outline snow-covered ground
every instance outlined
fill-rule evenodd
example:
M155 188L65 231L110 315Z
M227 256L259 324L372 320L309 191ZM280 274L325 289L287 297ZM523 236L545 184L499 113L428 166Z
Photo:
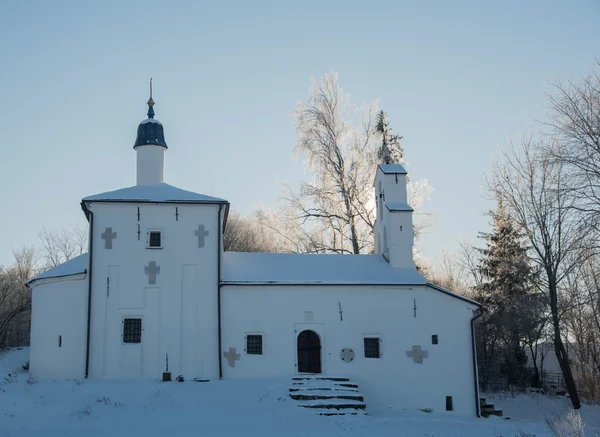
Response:
M546 415L561 414L569 407L566 399L538 396L520 396L513 398L498 396L486 398L513 419L462 417L444 412L426 412L388 409L377 411L369 408L369 402L366 398L368 416L316 416L313 412L299 408L288 396L289 380L225 381L170 383L146 380L80 381L34 381L22 367L28 358L28 348L0 353L0 437L51 436L206 436L291 437L348 436L393 437L408 436L450 437L520 436L526 435L549 436L544 420ZM583 406L580 412L586 423L586 436L600 435L600 407Z

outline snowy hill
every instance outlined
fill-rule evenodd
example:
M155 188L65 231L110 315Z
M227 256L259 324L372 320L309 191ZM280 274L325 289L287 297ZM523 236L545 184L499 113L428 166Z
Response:
M546 415L553 413L561 414L569 406L565 399L536 396L500 397L485 396L513 419L464 417L444 412L425 412L387 409L377 410L370 409L368 399L365 399L368 414L364 416L319 416L308 410L298 407L289 396L289 380L264 380L164 383L149 380L77 381L34 381L22 367L28 358L28 348L0 353L0 437L29 436L151 436L218 436L279 437L362 436L393 437L404 436L455 437L515 436L532 435L539 437L549 435L544 420ZM583 406L581 413L586 423L586 436L600 435L600 407Z

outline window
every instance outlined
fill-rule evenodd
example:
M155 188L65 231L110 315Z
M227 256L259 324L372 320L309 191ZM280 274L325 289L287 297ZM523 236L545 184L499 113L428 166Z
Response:
M365 358L381 358L380 343L380 337L364 337L364 354Z
M142 322L142 318L125 318L123 321L123 343L141 343Z
M446 411L453 411L453 400L452 396L446 396Z
M148 247L151 248L162 248L162 244L161 231L159 230L151 230L153 231L149 231L148 243Z
M433 345L437 345L438 343L438 335L432 335L432 343Z
M246 335L246 353L250 355L250 354L255 355L263 355L263 336L259 334Z
M377 204L378 208L378 213L376 219L379 223L383 223L383 201L384 203L383 196L382 183L383 182L379 181L378 194L378 200Z

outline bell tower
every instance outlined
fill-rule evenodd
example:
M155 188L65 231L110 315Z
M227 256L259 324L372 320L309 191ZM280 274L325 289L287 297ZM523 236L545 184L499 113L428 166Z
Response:
M147 103L149 108L147 113L148 117L139 124L134 149L137 153L137 185L152 185L164 182L164 153L168 148L165 141L163 127L161 123L154 118L155 114L153 107L155 103L152 97L152 78L150 81L150 97Z
M375 247L375 253L380 254L395 268L410 268L414 267L413 253L414 237L412 216L413 210L407 203L407 172L401 164L380 164L377 168L375 183L375 192L377 208L376 221L374 229Z

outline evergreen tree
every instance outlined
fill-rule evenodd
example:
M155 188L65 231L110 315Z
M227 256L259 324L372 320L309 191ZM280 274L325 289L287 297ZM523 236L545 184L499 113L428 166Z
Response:
M394 163L400 163L403 161L404 153L400 144L401 136L392 134L387 113L381 109L377 115L377 119L374 131L382 137L382 142L378 152L378 157L381 163L387 164Z
M484 336L480 341L482 364L494 373L508 377L509 384L518 384L523 382L527 358L524 352L523 341L532 328L532 324L539 318L534 313L537 307L531 304L534 274L522 236L514 227L509 215L500 201L496 210L490 212L493 222L493 229L491 233L480 233L480 237L486 240L486 248L479 250L483 253L480 268L483 281L476 289L477 297L487 311L480 323L480 336Z

